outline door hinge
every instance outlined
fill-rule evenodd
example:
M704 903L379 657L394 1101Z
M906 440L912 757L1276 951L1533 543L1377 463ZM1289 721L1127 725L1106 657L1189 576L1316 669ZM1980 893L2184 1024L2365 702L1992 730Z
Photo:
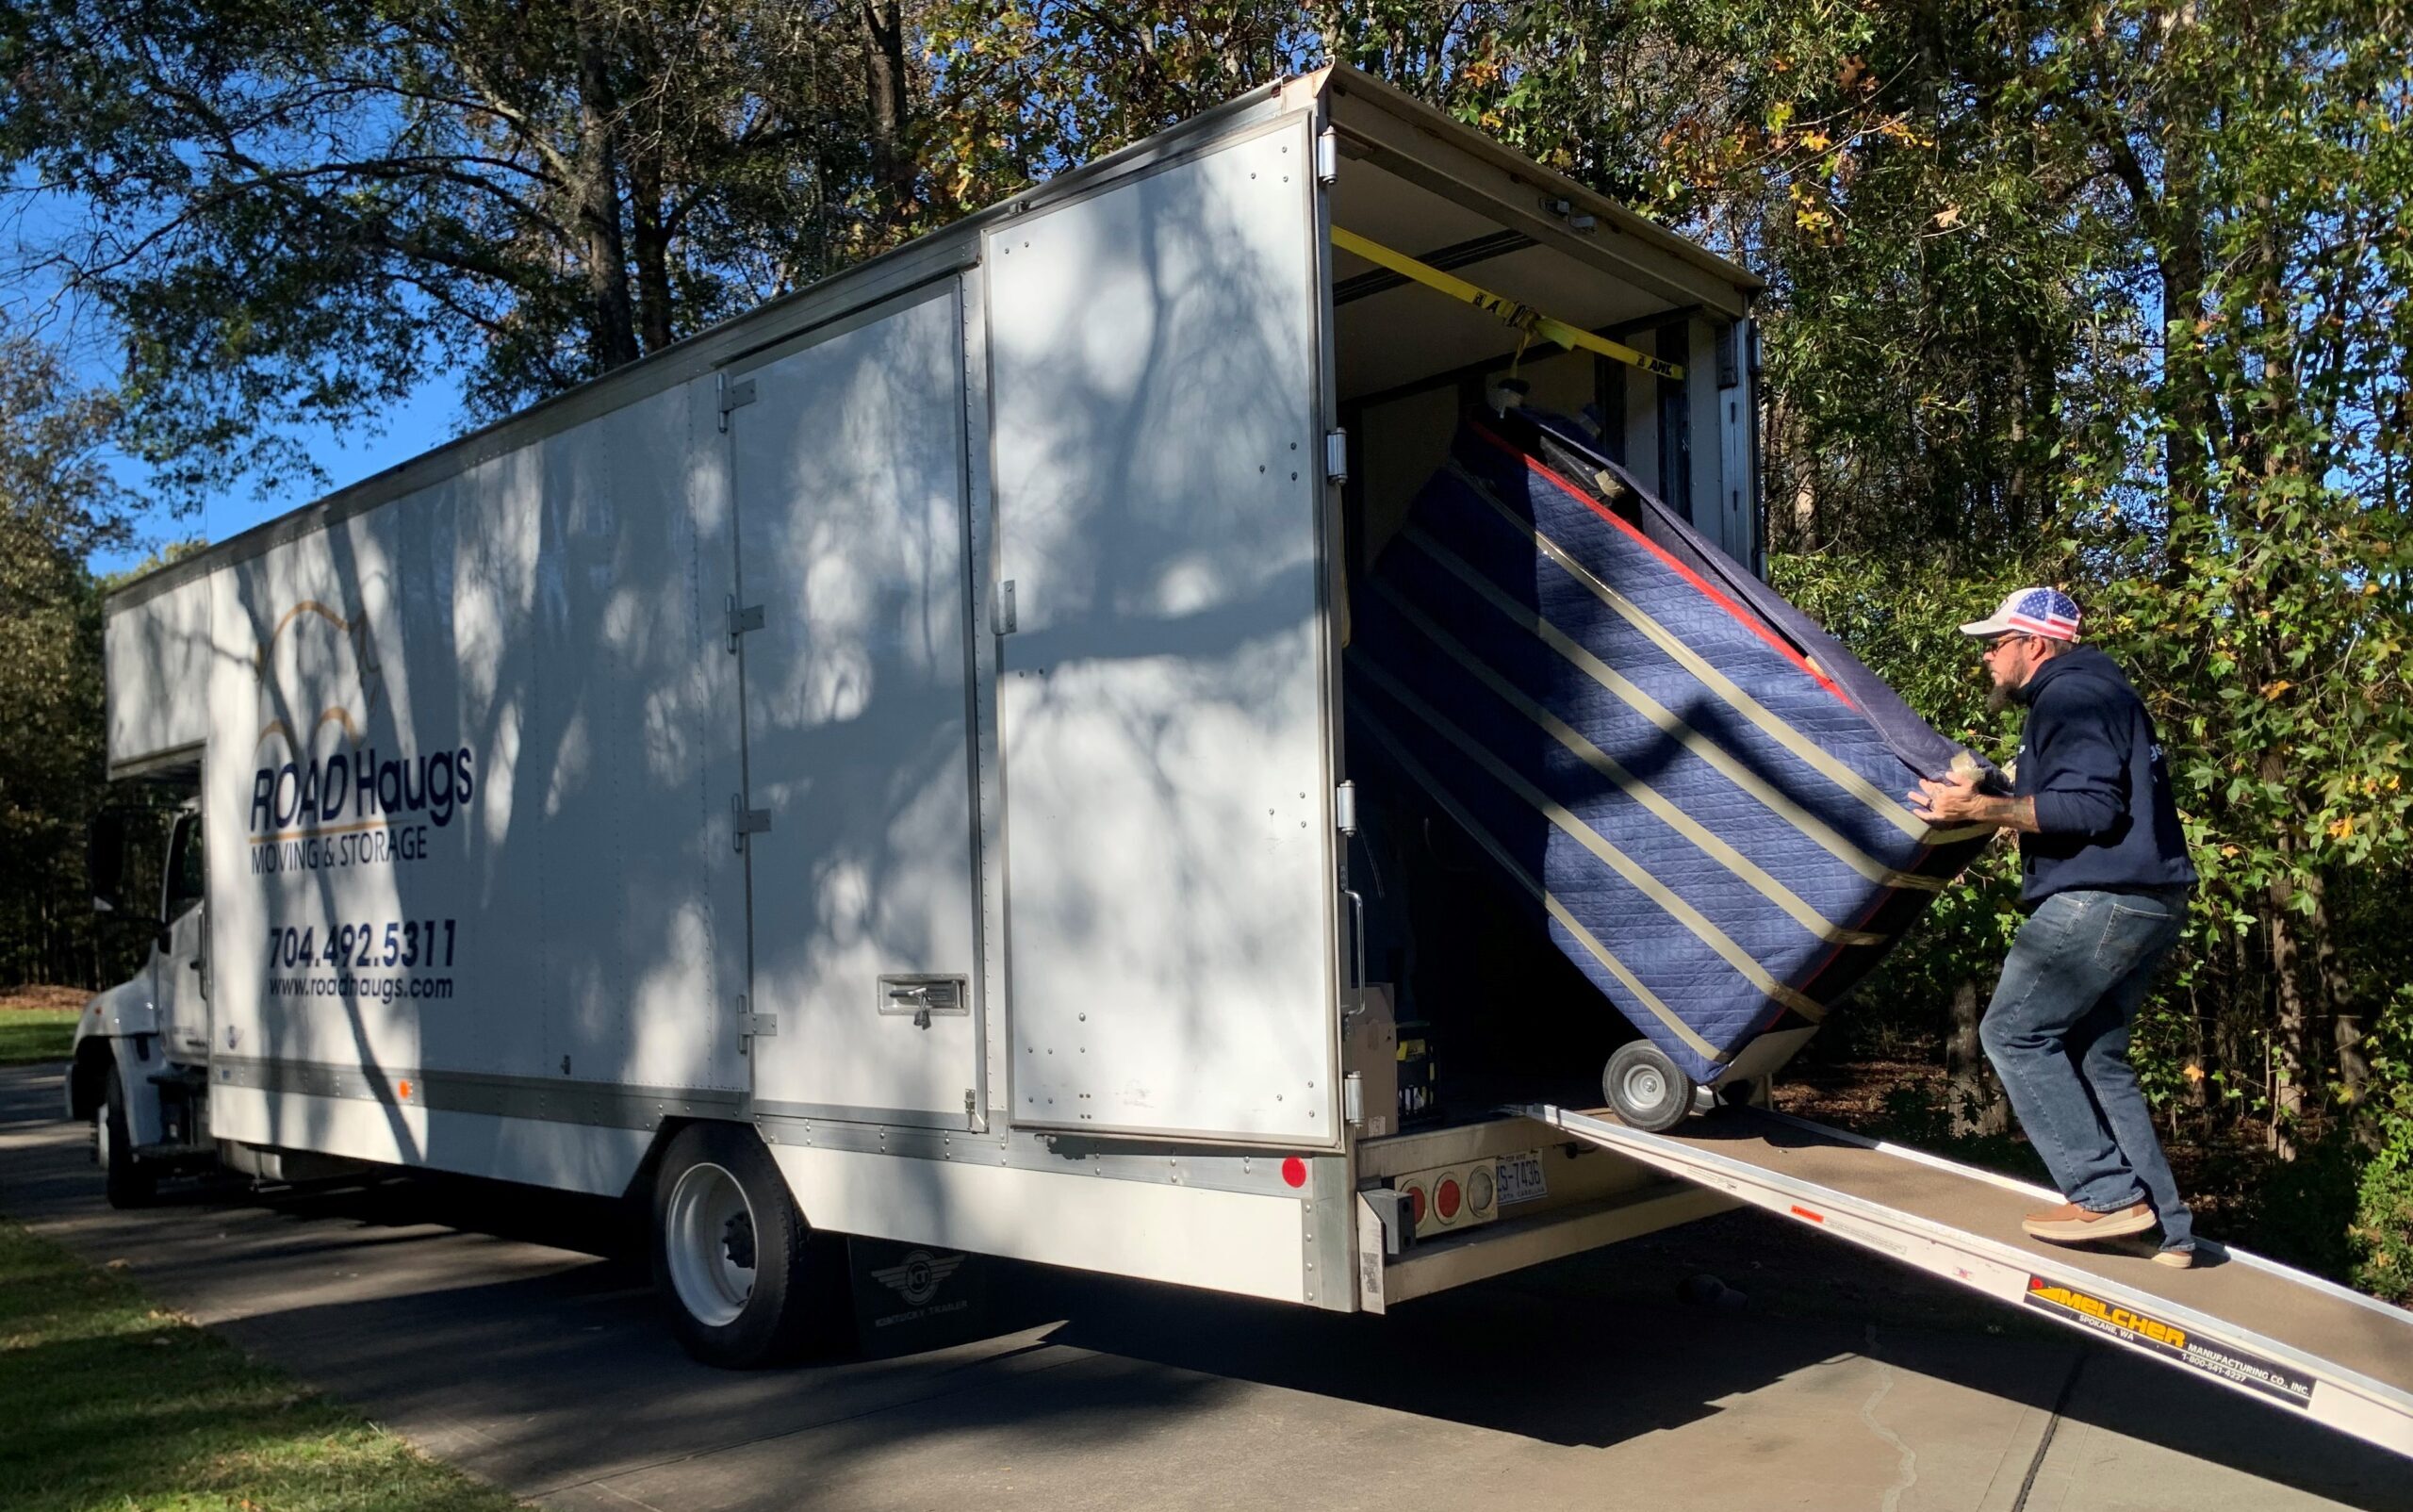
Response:
M764 624L764 607L760 604L740 607L733 593L727 598L727 648L732 655L740 649L740 638L743 634L763 629Z
M1325 435L1325 471L1328 482L1338 485L1346 481L1348 450L1346 431L1336 429Z
M1551 197L1543 199L1543 206L1547 211L1562 220L1571 230L1581 234L1590 235L1598 228L1597 216L1581 210L1570 199Z
M1317 138L1315 155L1317 175L1320 182L1326 185L1334 184L1338 179L1338 141L1337 129L1327 126Z
M751 1041L758 1037L777 1037L777 1016L773 1014L761 1014L750 1011L750 1003L747 994L740 994L736 998L739 1054L744 1055L749 1053Z
M729 431L729 415L736 409L753 403L757 397L756 383L750 379L731 382L725 373L719 376L719 429L724 433Z
M1354 781L1344 781L1337 785L1335 793L1335 814L1337 830L1344 835L1354 835L1357 830L1356 797Z
M993 633L998 635L1012 634L1018 630L1018 620L1015 580L1005 580L998 584L995 612L993 617Z
M766 809L749 809L745 806L743 795L733 794L731 799L733 844L735 849L742 852L747 848L747 836L753 834L766 832L772 828L771 813Z

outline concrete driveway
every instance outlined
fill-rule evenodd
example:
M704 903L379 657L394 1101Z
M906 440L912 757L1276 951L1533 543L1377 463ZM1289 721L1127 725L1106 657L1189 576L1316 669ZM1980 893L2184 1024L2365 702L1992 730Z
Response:
M1747 1212L1420 1302L1385 1318L1344 1317L1031 1267L996 1268L993 1337L929 1355L738 1375L692 1365L658 1323L633 1234L613 1205L451 1179L395 1181L304 1195L256 1196L231 1183L166 1193L159 1208L125 1215L106 1208L82 1128L57 1122L61 1067L0 1069L0 1210L95 1260L123 1259L154 1295L476 1474L546 1506L566 1509L1075 1509L1468 1506L2007 1512L2288 1512L2317 1507L2413 1510L2413 1466L2170 1370L2099 1347ZM1679 1302L1678 1284L1709 1272L1749 1297L1741 1307Z

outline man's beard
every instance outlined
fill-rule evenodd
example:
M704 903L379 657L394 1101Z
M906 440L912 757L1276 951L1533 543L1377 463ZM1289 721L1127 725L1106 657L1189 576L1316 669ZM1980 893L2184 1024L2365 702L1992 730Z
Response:
M1995 683L1989 691L1986 700L1986 710L1989 715L1998 714L2019 700L2017 688L2007 682Z

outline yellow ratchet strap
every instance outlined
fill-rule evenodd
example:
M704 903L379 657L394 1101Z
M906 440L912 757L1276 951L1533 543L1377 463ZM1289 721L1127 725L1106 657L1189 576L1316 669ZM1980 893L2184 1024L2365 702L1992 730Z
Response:
M1518 302L1486 290L1415 258L1335 225L1330 233L1333 245L1500 319L1526 335L1545 338L1567 350L1586 350L1666 379L1680 381L1685 376L1685 369L1551 318Z

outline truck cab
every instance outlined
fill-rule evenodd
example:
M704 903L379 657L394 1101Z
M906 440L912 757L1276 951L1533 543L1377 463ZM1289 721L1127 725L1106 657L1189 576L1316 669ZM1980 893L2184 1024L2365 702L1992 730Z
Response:
M130 847L140 845L125 811L107 812L93 825L88 863L96 912L149 932L143 964L133 976L93 996L77 1026L65 1093L68 1116L93 1126L95 1160L105 1172L108 1200L121 1208L149 1200L160 1175L209 1157L205 1094L209 1029L206 889L202 814L195 799L171 810L154 889L135 881L151 868L127 868Z

